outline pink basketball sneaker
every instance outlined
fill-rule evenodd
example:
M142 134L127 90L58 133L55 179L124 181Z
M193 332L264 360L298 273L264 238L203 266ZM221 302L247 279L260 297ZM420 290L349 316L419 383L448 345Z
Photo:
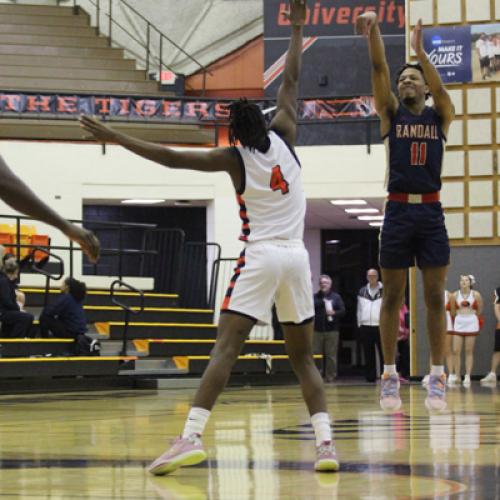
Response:
M396 374L390 374L384 373L381 378L381 386L380 405L382 410L387 411L396 411L400 409L401 405L401 401L399 393L400 384L399 380L399 376Z
M425 400L425 404L426 408L430 411L443 411L446 407L446 375L442 374L441 376L435 375L430 375L429 382L427 388L428 395Z
M193 434L186 438L179 437L175 439L170 449L159 457L149 466L148 471L154 475L164 475L174 471L178 468L184 466L196 465L206 459L207 455L203 448L203 444L198 434Z
M335 447L332 441L323 441L317 448L317 459L315 463L314 467L316 471L339 471L339 463L337 459Z

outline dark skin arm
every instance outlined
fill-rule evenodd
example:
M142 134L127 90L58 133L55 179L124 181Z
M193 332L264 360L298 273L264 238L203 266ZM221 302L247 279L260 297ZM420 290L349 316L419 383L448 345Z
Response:
M367 37L372 69L372 84L374 95L376 111L381 120L381 135L384 136L389 132L391 124L391 119L398 109L399 103L391 88L391 78L385 52L385 47L379 27L376 13L371 12L367 12L357 18L356 23L356 33Z
M0 197L4 202L17 211L22 213L32 218L46 223L61 230L67 237L79 244L90 260L94 262L99 258L99 242L93 233L71 223L63 218L41 200L35 194L20 178L16 176L0 156Z
M430 61L424 50L423 43L423 34L422 21L420 18L412 34L411 41L412 47L416 54L419 63L423 70L425 79L434 102L434 107L441 119L441 128L447 137L450 125L455 115L454 107L449 94L444 86L438 71Z
M296 145L297 122L297 105L298 89L301 66L303 39L303 27L306 16L306 0L290 0L290 10L287 16L291 23L292 29L292 33L286 60L282 83L278 91L277 104L277 112L271 123L270 127L275 130L292 146Z
M80 120L82 128L91 134L99 141L103 143L115 143L120 145L142 157L167 167L175 169L190 169L205 172L226 172L230 175L235 188L239 189L241 181L241 175L238 157L231 148L216 148L209 151L177 151L173 149L138 139L128 135L117 132L94 117L82 116Z

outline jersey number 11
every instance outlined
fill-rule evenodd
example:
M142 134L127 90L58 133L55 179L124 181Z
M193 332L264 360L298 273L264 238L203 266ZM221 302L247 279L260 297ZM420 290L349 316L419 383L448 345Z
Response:
M414 141L411 145L411 166L423 166L426 164L427 154L427 143L425 142L419 143Z

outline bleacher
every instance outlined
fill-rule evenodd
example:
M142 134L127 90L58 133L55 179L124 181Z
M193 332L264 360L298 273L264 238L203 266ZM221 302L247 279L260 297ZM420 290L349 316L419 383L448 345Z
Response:
M101 356L79 357L68 355L70 339L0 339L0 379L48 380L93 377L128 380L129 386L142 379L156 380L161 378L184 379L198 378L203 372L209 361L210 352L215 344L216 326L212 321L214 310L175 307L180 298L175 294L145 293L145 304L143 312L128 327L126 356L123 352L124 313L121 308L112 304L109 290L89 290L84 308L89 322L89 335L101 341ZM291 374L291 367L286 353L283 340L247 340L232 372L237 376L252 375L271 382L273 378ZM26 294L26 309L36 313L43 306L45 291L40 288L19 288ZM130 292L114 292L123 300L127 300L132 309L139 307L137 295ZM49 300L61 292L56 289L49 289ZM316 356L317 363L321 362L321 356ZM39 328L36 320L33 327Z

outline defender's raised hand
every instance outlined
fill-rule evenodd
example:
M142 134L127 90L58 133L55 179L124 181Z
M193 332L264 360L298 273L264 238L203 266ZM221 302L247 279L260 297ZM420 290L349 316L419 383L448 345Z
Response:
M307 0L290 0L289 11L284 14L286 18L290 22L292 26L303 26L305 23L307 12L306 8L307 4Z
M356 34L365 36L369 35L371 30L377 23L377 15L373 12L369 11L357 17L356 21L355 30Z
M87 132L91 134L98 140L104 143L107 142L112 142L116 140L116 134L111 128L107 126L95 117L85 116L80 116L80 124L83 129Z

